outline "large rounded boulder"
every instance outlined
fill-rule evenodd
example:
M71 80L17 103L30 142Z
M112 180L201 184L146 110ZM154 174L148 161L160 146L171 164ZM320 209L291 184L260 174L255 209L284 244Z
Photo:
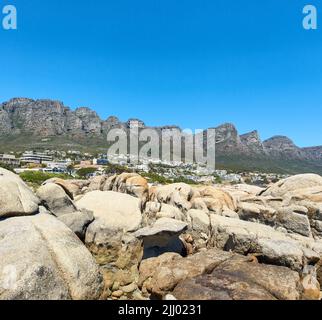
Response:
M30 217L18 217L10 218L0 222L0 299L9 300L68 300L99 299L102 292L102 277L96 264L90 253L72 231L67 228L64 224L51 215L40 214Z
M78 212L74 204L70 197L66 194L65 190L61 186L54 183L48 183L41 186L37 191L37 195L41 201L42 204L53 214L57 217L70 213Z
M0 218L4 218L16 216L25 216L35 214L38 210L39 200L33 193L30 189L22 180L19 176L7 170L0 168Z
M79 208L92 211L95 219L87 228L85 239L85 243L95 258L98 264L102 266L104 271L104 278L115 279L116 274L126 277L129 273L133 278L137 277L138 270L137 269L143 255L143 250L142 241L134 237L133 232L140 228L142 223L141 204L140 199L126 194L109 191L94 191L86 194L76 203Z
M105 177L104 183L98 188L96 190L108 191L112 191L124 193L128 194L141 199L143 206L147 202L149 194L148 184L146 179L136 173L122 173L122 174L109 177L106 179Z
M126 194L119 193L111 191L94 191L86 194L80 200L76 202L77 207L81 209L85 209L93 212L95 220L90 226L93 232L93 224L97 225L100 230L105 228L111 231L122 231L127 232L132 231L136 231L140 226L142 219L140 208L140 201L139 199Z
M297 191L310 188L317 187L322 187L322 177L316 174L300 174L281 180L270 187L261 194L264 196L282 197L288 194Z
M163 203L172 205L172 206L176 207L185 212L191 209L191 205L190 201L194 195L194 191L192 187L184 183L176 183L168 185L163 185L150 188L149 197L150 201L155 202Z
M120 259L120 250L122 250L124 242L129 241L128 247L135 247L135 252L137 243L135 237L131 237L131 233L139 229L142 221L142 215L140 210L141 202L139 199L126 194L119 193L111 191L94 191L88 193L80 200L76 203L79 208L92 211L95 219L87 228L85 239L85 243L94 255L99 263L103 264ZM132 246L132 240L136 243Z

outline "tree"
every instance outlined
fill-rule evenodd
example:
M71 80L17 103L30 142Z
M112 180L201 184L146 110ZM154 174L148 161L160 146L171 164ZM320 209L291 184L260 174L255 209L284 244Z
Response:
M113 164L109 163L105 170L106 175L107 174L120 174L126 172L128 173L133 172L128 168L117 164Z
M67 171L69 175L70 173L70 176L75 169L73 165L71 164L67 166Z
M82 168L77 171L77 175L82 178L87 178L95 172L96 172L96 168L93 168L90 167L86 168Z

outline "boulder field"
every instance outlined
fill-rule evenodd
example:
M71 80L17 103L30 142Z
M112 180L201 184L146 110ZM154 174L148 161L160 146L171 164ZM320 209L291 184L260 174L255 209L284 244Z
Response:
M280 181L264 189L244 184L236 185L192 186L182 183L163 185L151 185L142 177L134 172L110 176L99 176L86 180L75 180L49 179L35 193L15 174L0 167L0 299L9 300L81 300L85 299L122 300L176 299L185 300L320 300L322 279L322 177L312 174L297 175Z

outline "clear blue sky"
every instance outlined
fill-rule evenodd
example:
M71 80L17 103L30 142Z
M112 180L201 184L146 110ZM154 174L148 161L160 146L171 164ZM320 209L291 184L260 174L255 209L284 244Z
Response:
M247 1L207 0L94 0L88 1L64 0L0 0L0 6L13 3L18 8L18 31L0 31L0 100L4 101L12 97L48 98L60 100L70 107L87 106L95 109L102 118L115 114L123 120L136 116L151 125L178 124L183 128L205 128L225 122L234 122L241 133L255 129L259 130L263 139L276 134L289 135L299 146L322 145L322 2L317 0L308 1L292 0ZM303 6L310 3L316 5L320 15L318 30L306 31L302 28Z

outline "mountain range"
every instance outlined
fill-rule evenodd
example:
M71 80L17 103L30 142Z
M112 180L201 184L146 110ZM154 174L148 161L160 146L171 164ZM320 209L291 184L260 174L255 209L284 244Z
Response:
M16 151L22 151L28 149L48 149L53 148L61 150L75 148L81 149L106 151L107 144L106 139L106 133L112 128L123 128L128 129L134 120L138 123L140 128L147 127L142 120L136 119L130 119L126 122L120 121L117 117L111 116L105 120L101 119L95 111L85 107L78 108L73 110L65 106L62 102L50 100L36 100L25 98L14 98L0 105L0 135L1 139L0 148L1 152ZM292 140L285 136L275 136L265 141L261 140L258 131L248 133L240 135L233 124L227 123L216 128L216 138L218 142L216 146L216 158L218 167L237 170L261 170L287 173L310 172L322 173L322 146L317 146L305 148L301 148L295 145ZM160 131L166 128L178 128L178 126L172 125L155 128Z

